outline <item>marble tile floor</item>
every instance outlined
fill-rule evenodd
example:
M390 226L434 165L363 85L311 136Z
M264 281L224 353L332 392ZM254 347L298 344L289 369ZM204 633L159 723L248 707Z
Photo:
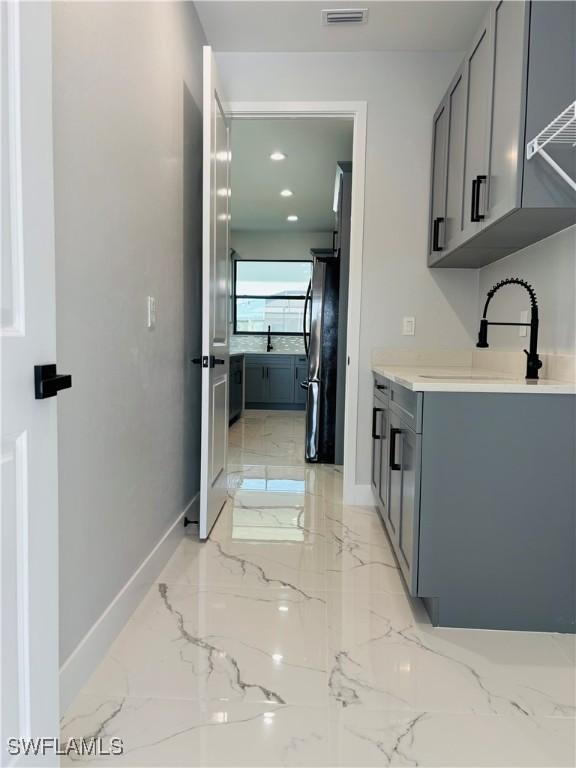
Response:
M121 757L97 758L110 766L272 766L574 766L576 719L575 684L576 647L574 636L432 628L420 603L408 598L376 510L342 505L340 468L305 465L301 459L304 425L302 413L248 412L230 431L229 499L208 542L202 545L187 534L169 563L63 719L62 738L122 737L125 751Z

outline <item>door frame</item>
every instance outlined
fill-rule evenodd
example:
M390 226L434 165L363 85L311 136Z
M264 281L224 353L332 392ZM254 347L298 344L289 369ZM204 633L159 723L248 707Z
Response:
M367 110L367 101L341 101L267 102L231 101L226 106L226 110L232 119L254 119L277 118L348 117L353 119L352 190L349 282L347 326L347 353L349 362L347 367L344 433L343 497L345 504L366 504L366 487L356 483L356 463L360 360L360 332L363 253Z

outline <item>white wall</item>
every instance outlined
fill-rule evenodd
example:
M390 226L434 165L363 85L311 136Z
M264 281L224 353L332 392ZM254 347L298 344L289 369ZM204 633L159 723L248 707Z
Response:
M65 660L198 490L199 374L188 362L199 350L200 315L201 147L201 50L203 34L192 3L54 3L53 20L58 368L72 374L73 388L59 399L61 658ZM146 329L146 295L157 297L157 329Z
M539 334L539 352L576 355L576 227L571 227L525 249L480 270L479 295L481 312L488 290L497 282L508 277L519 277L528 281L534 288L538 299L540 323ZM500 290L489 305L489 320L520 322L520 311L529 309L530 304L527 292L521 287L510 286ZM490 348L521 349L527 347L527 338L518 337L518 329L512 328L490 327L489 332Z
M310 253L310 248L327 248L332 246L332 234L328 232L287 232L283 231L275 232L264 231L234 230L231 235L231 243L237 253L235 258L249 260L299 260L311 258Z
M471 348L477 329L478 272L461 270L428 271L426 261L432 115L461 59L461 54L384 52L380 53L299 53L295 54L251 53L221 53L217 57L229 99L243 101L367 100L368 104L367 161L361 330L357 483L368 484L370 475L371 353L373 348ZM401 336L401 322L404 315L416 316L416 337Z

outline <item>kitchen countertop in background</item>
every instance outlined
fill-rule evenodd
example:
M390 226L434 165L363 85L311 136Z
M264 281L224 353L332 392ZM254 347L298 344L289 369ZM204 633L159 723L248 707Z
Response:
M511 374L497 372L493 370L461 366L441 367L414 366L374 365L372 371L412 391L433 392L457 392L539 394L576 394L576 383L557 381L549 379L527 380Z

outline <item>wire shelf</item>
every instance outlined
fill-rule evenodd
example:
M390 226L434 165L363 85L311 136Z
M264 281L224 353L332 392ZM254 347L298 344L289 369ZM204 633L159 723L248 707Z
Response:
M576 192L576 181L550 157L544 148L550 144L568 144L576 148L576 101L574 101L531 141L527 145L526 151L528 160L539 154Z

